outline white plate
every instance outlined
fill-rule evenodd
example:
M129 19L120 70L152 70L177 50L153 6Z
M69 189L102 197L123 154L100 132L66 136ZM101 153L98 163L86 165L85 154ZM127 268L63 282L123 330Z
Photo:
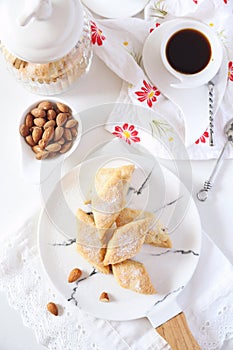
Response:
M177 88L170 85L179 83L179 80L170 73L165 67L161 58L161 44L164 32L173 27L176 23L180 23L180 19L177 19L165 22L155 29L148 37L144 45L142 56L144 68L149 78L165 96L178 106L183 115L185 123L185 142L186 146L192 145L203 133L209 125L209 106L208 89L207 84L194 88ZM214 112L215 114L222 100L226 88L228 72L228 60L224 48L223 50L223 60L219 72L218 79L214 88Z
M128 1L120 0L82 0L83 4L89 8L92 11L101 16L108 18L121 18L133 16L142 11L148 2L150 0L126 0Z
M42 262L49 277L57 289L67 300L71 299L74 303L87 312L97 317L114 320L126 320L144 317L157 301L165 300L167 295L182 289L190 279L196 267L200 251L201 239L201 229L199 217L196 207L189 193L176 176L158 163L144 157L132 154L124 157L101 156L90 159L79 165L65 175L55 188L50 196L40 217L38 229L39 250ZM141 195L133 195L129 197L129 206L150 210L154 210L166 206L156 213L167 227L173 243L173 249L169 251L165 249L145 245L135 258L145 264L152 281L158 293L154 295L142 295L122 288L118 286L112 275L104 275L100 273L93 274L93 267L79 256L75 248L76 226L75 214L78 207L84 208L83 201L86 197L95 172L99 166L116 166L132 162L137 166L133 176L132 184L137 190L153 168L152 173L143 190ZM85 279L76 284L69 284L67 280L68 274L75 267L81 268ZM109 303L101 303L98 298L102 291L108 292L111 300ZM167 204L175 200L174 204Z

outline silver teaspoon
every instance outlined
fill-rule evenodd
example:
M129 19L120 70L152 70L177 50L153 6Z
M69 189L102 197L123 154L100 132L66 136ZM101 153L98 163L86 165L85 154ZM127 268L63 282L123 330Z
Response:
M209 132L210 130L209 144L210 146L214 146L213 133L214 135L214 110L213 112L214 106L214 85L215 85L213 81L211 81L208 83L209 97Z
M233 118L226 123L226 124L224 128L224 132L225 134L227 139L223 147L214 167L210 176L208 180L204 182L203 188L197 193L197 199L203 202L208 198L208 191L212 188L215 179L222 163L224 153L229 142L233 145Z

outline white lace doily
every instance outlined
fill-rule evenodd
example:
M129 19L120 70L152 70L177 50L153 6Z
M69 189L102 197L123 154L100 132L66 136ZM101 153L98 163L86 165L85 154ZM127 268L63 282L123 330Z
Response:
M195 303L195 313L192 307L186 311L186 315L192 324L192 328L193 334L196 334L196 338L201 347L202 350L211 350L226 349L228 341L233 339L233 286L232 269L228 270L223 270L224 282L226 283L219 283L218 288L214 285L212 295L209 292L202 300Z
M197 340L201 345L203 350L212 350L225 349L228 347L228 343L233 337L233 289L224 295L217 299L206 309L199 313L198 312L198 317L192 314L193 321L192 321L195 325L196 330L195 331L198 335ZM190 320L192 316L186 313Z
M10 305L16 309L21 313L24 324L33 329L39 342L50 350L107 350L111 349L122 350L136 349L145 350L169 350L170 348L163 338L153 329L147 319L142 319L133 321L119 322L110 322L105 320L97 319L85 313L76 306L68 302L60 295L55 290L49 282L41 264L36 243L36 232L35 227L37 219L27 221L27 223L15 235L11 235L9 239L0 245L0 289L6 291ZM58 318L48 313L46 309L46 304L51 301L55 302L58 306L59 312Z
M233 349L233 267L221 252L212 242L204 232L203 237L202 250L197 268L192 278L179 299L178 302L184 311L191 331L200 346L202 350L228 350Z

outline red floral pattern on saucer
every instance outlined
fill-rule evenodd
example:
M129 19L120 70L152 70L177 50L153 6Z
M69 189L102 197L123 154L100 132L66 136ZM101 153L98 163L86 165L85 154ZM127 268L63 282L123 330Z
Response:
M91 22L91 37L92 43L93 45L97 44L99 46L103 45L103 42L106 38L103 34L102 30L99 28L97 26L95 22L91 21L90 24Z
M138 100L138 101L142 102L146 101L148 106L151 108L153 105L153 103L157 101L157 96L159 96L161 94L159 90L154 86L144 80L143 81L143 85L145 85L141 87L141 91L136 91L135 94L139 97Z
M120 126L115 126L114 132L112 132L112 134L124 140L130 145L131 143L131 141L136 142L140 142L140 137L138 137L138 131L136 130L134 125L129 125L128 123L124 123L122 127Z
M206 138L210 137L209 136L209 132L207 131L205 131L201 137L197 140L196 139L195 144L199 144L199 142L204 143L206 143Z

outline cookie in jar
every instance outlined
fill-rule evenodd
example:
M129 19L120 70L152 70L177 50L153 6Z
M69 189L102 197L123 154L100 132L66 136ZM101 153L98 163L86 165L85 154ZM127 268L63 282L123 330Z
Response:
M56 95L68 90L78 81L78 78L88 71L92 60L91 32L90 28L89 21L79 0L26 0L22 2L15 1L8 2L2 2L0 6L1 18L0 28L2 32L2 45L1 50L6 62L8 68L14 75L16 79L20 83L31 92L40 95Z

